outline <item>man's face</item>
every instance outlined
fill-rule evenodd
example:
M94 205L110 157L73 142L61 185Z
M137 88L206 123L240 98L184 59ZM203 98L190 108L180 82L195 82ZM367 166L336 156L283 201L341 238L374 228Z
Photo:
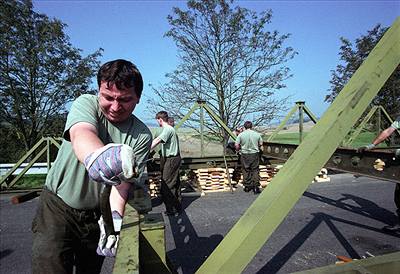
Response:
M139 102L139 98L137 97L133 87L127 89L121 90L119 89L113 84L107 87L107 82L102 81L99 90L99 104L101 109L107 120L111 122L116 123L122 122L129 118L136 106Z
M158 118L157 121L160 127L162 127L163 123L163 120L160 118Z

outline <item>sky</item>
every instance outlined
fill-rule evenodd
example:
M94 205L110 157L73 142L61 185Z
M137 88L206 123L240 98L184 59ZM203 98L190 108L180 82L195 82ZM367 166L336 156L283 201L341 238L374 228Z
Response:
M358 38L379 23L385 26L390 26L400 14L400 1L323 1L319 0L307 1L269 1L265 0L253 1L234 1L234 6L238 5L259 12L269 9L273 12L272 23L267 26L272 30L276 30L283 34L288 33L292 34L285 45L293 47L299 54L287 64L294 76L286 81L287 88L279 92L278 97L291 96L288 106L289 110L296 101L305 101L306 106L316 115L320 117L330 105L323 101L330 87L331 72L339 64L340 36L353 41ZM100 60L102 63L119 58L130 60L137 65L144 78L144 87L142 99L134 113L147 123L151 122L154 111L149 112L145 100L153 95L151 85L158 87L167 81L165 74L174 70L179 62L176 47L172 39L163 36L170 28L166 17L172 13L173 6L186 10L186 1L134 1L81 1L77 0L63 1L54 1L38 0L33 2L35 11L60 20L67 25L65 30L73 46L83 50L83 55L89 54L100 48L105 49Z

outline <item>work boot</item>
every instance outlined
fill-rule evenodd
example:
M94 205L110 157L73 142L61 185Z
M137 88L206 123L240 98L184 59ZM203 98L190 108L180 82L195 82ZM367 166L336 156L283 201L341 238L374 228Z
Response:
M253 189L254 194L258 194L262 192L261 191L259 187L257 186L256 185Z
M249 192L251 189L249 186L245 186L244 189L245 192Z

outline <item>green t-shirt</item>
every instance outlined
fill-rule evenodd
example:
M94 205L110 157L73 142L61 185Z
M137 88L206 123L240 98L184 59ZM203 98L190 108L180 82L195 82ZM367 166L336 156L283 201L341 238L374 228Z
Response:
M180 154L179 143L178 137L174 128L168 125L164 125L161 134L157 137L161 139L161 146L160 153L161 151L161 156L165 157L176 156Z
M85 94L81 96L74 101L69 112L64 132L64 138L56 159L53 165L49 171L46 180L46 187L58 195L66 203L73 208L80 209L91 209L99 207L99 197L104 185L98 183L90 180L88 176L84 165L79 162L73 151L71 141L70 143L69 129L75 124L79 122L86 122L94 125L97 129L99 138L104 144L113 143L117 143L126 144L132 147L140 168L140 174L144 174L146 165L142 165L147 159L151 144L152 138L151 133L145 124L132 114L126 121L116 124L109 122L103 114L100 109L97 96Z
M259 145L262 144L262 139L260 134L250 129L246 129L248 130L245 130L237 136L235 143L236 144L240 144L242 154L249 154L258 153L259 151Z
M398 117L397 117L395 121L392 123L391 127L394 127L396 129L400 129L400 116Z

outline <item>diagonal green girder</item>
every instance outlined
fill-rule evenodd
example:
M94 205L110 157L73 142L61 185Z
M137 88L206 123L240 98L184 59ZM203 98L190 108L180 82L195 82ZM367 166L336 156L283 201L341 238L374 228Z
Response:
M332 104L298 147L269 185L252 204L199 269L196 273L240 273L253 258L302 195L317 173L329 159L341 141L346 135L361 115L400 62L400 16L381 39Z

